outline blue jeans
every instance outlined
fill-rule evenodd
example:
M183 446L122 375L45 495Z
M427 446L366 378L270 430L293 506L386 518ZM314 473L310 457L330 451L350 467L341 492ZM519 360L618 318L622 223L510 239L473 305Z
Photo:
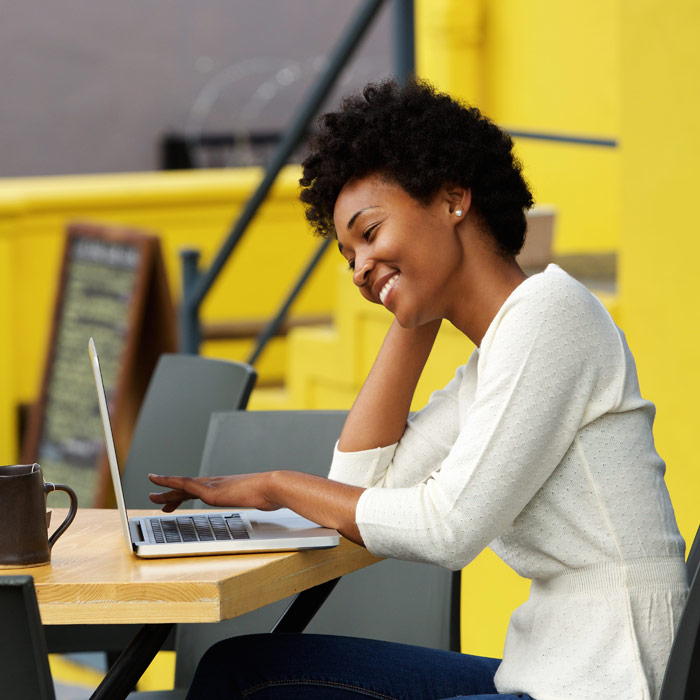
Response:
M325 635L264 634L238 637L220 642L209 649L200 662L186 700L232 700L242 698L257 700L352 700L372 698L380 700L428 700L468 698L482 700L532 700L528 694L498 695L493 682L500 660L378 641Z

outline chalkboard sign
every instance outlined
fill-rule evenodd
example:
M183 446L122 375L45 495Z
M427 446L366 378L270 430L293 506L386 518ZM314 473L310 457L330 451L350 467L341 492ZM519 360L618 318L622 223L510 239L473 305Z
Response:
M33 414L25 442L24 459L40 463L46 480L69 484L76 492L81 506L96 507L112 504L112 494L107 477L102 426L98 415L94 383L87 353L87 338L94 337L98 349L111 413L119 463L125 464L130 438L147 384L160 352L172 352L175 347L174 315L157 237L134 231L91 224L75 224L68 231L41 396Z

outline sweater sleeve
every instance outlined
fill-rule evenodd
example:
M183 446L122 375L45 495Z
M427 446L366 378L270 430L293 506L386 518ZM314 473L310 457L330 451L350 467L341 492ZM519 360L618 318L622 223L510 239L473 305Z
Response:
M370 487L374 486L392 488L411 486L423 481L437 468L449 452L459 432L458 395L466 365L457 369L455 376L444 388L432 394L427 405L408 419L405 431L399 442L389 446L354 452L341 452L336 445L329 475L330 479L357 486Z
M406 488L367 488L357 504L356 519L366 547L377 556L424 561L455 569L463 567L514 521L566 454L584 420L594 419L589 406L598 386L614 384L611 375L600 368L612 367L619 372L619 357L615 354L617 332L607 313L586 298L583 303L559 298L529 296L506 303L492 324L482 344L476 393L451 449L431 475L422 482ZM610 404L617 395L614 386L608 393ZM597 400L599 412L612 408Z

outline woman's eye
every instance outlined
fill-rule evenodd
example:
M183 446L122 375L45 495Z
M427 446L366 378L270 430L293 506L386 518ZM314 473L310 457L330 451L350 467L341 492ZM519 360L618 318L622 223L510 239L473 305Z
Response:
M354 271L355 267L355 262L354 260L350 260L348 264L348 270L353 271Z
M363 238L367 241L369 241L370 237L377 227L377 225L374 225L369 228L363 233Z

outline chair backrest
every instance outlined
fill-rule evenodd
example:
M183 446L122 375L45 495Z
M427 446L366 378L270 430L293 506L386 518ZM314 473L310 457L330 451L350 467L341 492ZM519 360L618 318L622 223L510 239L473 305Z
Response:
M365 637L447 649L450 643L450 609L452 573L435 566L387 560L344 577L307 628L309 632ZM239 411L213 414L203 451L201 475L255 472L268 469L289 468L324 476L328 475L333 449L347 414L343 411ZM242 634L270 630L289 603L288 599L218 625L179 625L177 635L176 687L187 687L198 661L207 648L220 639Z
M688 572L688 578L691 582L696 574L700 565L700 526L697 531L688 555L686 565Z
M122 479L126 505L131 508L152 508L147 494L151 489L147 477L149 472L196 476L199 471L202 452L211 414L215 411L225 411L245 408L257 376L255 370L247 364L181 354L164 354L160 358L148 387L137 421Z
M0 695L4 698L20 698L28 700L56 700L48 660L47 649L32 577L26 576L0 576Z
M700 561L700 527L697 532L686 563L690 585L689 595L677 628L665 673L659 700L697 700L700 696L700 575L698 575L698 565Z

